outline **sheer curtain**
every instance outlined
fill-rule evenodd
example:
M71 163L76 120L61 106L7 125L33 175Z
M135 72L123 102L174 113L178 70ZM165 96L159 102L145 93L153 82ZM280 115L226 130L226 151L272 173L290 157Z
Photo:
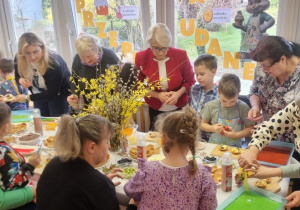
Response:
M286 40L295 42L300 43L300 1L298 0L279 0L278 22L277 25L277 35L280 36L284 37Z

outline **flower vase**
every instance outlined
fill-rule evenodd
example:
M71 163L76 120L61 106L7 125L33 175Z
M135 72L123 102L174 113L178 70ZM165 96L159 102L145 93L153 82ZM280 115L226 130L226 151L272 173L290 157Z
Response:
M121 132L122 130L120 125L113 123L113 125L115 129L115 134L110 140L110 147L111 145L110 150L113 151L119 151L120 141L121 136L122 132Z

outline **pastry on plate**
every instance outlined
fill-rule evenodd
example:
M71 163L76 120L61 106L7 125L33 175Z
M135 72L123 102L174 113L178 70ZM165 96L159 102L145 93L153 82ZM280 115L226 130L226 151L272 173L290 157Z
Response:
M7 94L3 97L6 97L4 98L8 100L13 99L13 95L11 94Z
M265 188L267 186L267 182L264 180L257 180L254 184L256 185L254 186L261 188Z
M149 142L157 142L160 136L161 135L157 132L149 131L151 132L148 132L145 136L145 140Z
M227 151L228 150L228 146L223 144L221 145L220 146L220 150L223 151Z
M237 155L241 153L240 149L236 147L232 148L231 152L235 155Z

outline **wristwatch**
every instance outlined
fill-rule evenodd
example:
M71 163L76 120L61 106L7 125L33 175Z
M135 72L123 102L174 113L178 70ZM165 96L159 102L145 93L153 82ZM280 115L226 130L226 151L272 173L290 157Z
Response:
M28 95L25 95L25 102L29 102L29 98Z

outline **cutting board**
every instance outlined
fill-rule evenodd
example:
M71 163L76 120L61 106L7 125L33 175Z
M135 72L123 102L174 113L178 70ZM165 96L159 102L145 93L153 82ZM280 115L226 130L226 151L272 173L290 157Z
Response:
M221 151L220 149L220 145L216 145L214 149L212 151L210 155L215 156L217 156L222 157L225 152L230 152L232 155L233 158L238 159L240 155L246 152L248 150L244 149L240 149L240 151L241 153L237 155L236 155L232 153L231 153L231 149L235 147L228 146L228 150L226 151Z
M261 189L267 190L273 193L278 193L281 189L281 188L278 183L282 180L282 177L273 177L271 178L271 182L270 184L266 184L268 185L264 188ZM256 180L251 183L253 185L256 185L254 184Z

